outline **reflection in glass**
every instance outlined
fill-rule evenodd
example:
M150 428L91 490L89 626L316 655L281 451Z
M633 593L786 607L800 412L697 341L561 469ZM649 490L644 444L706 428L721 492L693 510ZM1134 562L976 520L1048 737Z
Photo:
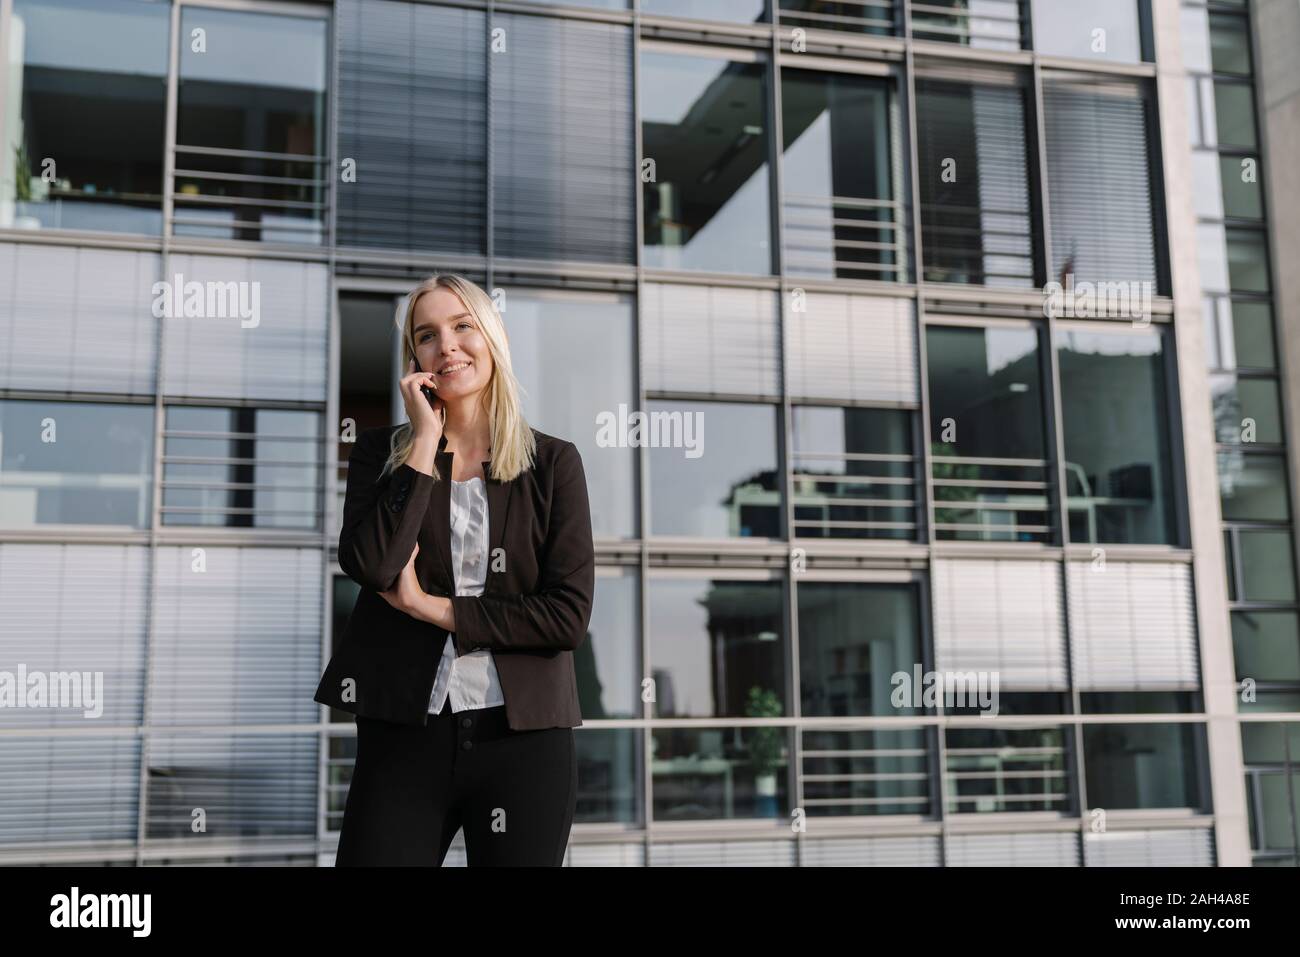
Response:
M1283 442L1278 384L1274 377L1215 374L1209 377L1216 437L1219 442L1233 444L1248 443L1279 444Z
M1289 529L1243 529L1236 529L1241 560L1240 576L1243 592L1241 599L1247 601L1271 601L1290 602L1296 599L1294 567L1291 533Z
M915 666L922 665L917 589L914 584L890 584L855 582L810 582L797 585L800 661L801 706L803 715L820 717L864 715L892 716L922 713L919 701L905 700L897 707L891 699L897 687L892 676L901 671L911 682Z
M783 727L745 727L741 728L661 728L653 729L651 766L654 819L658 821L674 821L712 819L783 818L788 814L789 800L787 784L790 747L789 731Z
M655 692L654 711L655 717L774 717L788 714L785 692L785 641L782 582L773 580L659 579L648 582L650 659Z
M602 567L597 570L592 614L587 638L573 655L581 714L588 719L641 718L642 710L639 694L640 684L639 600L636 575L633 570Z
M338 652L346 633L346 628L360 593L361 586L346 575L333 575L332 583L331 610L332 614L331 657ZM343 723L355 721L353 713L329 707L329 721Z
M1254 149L1258 147L1255 125L1255 107L1252 84L1245 82L1236 82L1216 80L1214 84L1214 107L1218 145Z
M6 134L0 142L0 227L85 229L148 234L161 234L163 145L166 107L169 5L138 0L14 0L7 43L11 56L6 96L10 111Z
M1203 741L1203 725L1183 724L1121 724L1087 725L1083 727L1084 762L1088 800L1091 806L1111 809L1204 808L1199 781L1199 764Z
M783 537L776 445L776 407L768 405L713 402L653 401L646 403L651 422L642 430L643 440L662 443L645 449L649 464L649 483L651 534L659 536L740 537Z
M902 6L900 0L817 0L779 0L779 16L781 24L802 29L831 30L878 36L893 36L901 32L900 17Z
M938 539L1051 541L1053 525L1050 510L1051 475L1047 464L1037 331L1031 328L926 327L930 398L932 464L934 473L934 526Z
M1175 544L1176 535L1163 339L1159 334L1111 334L1064 330L1058 333L1058 353L1070 534L1071 541Z
M163 524L239 527L319 528L322 507L320 492L320 416L317 412L274 409L169 406L166 411L163 474Z
M649 267L757 274L771 273L765 63L750 63L642 49L640 87L643 146L642 171L653 161L653 178L643 171L644 223L644 264Z
M326 176L325 89L327 21L323 18L273 15L188 6L182 11L176 142L177 155L175 233L205 237L317 244L322 241ZM201 29L204 48L197 51L189 38Z
M893 148L890 127L891 103L890 84L883 79L843 73L785 69L781 73L782 96L784 265L789 273L830 278L851 278L905 281L909 278L905 222L900 204L895 199Z
M1265 454L1252 454L1238 448L1220 448L1217 454L1218 474L1223 518L1227 521L1290 521L1284 456Z
M1028 728L991 728L950 728L945 732L947 769L948 813L990 813L1020 811L1046 811L1069 812L1073 806L1069 735L1060 727Z
M54 524L126 526L132 528L150 527L154 415L152 405L100 405L92 403L0 400L0 528L26 528Z
M630 445L602 445L598 427L603 414L616 418L620 405L635 406L632 303L629 297L593 294L560 294L537 290L510 290L505 321L510 334L511 360L515 374L523 388L524 414L533 427L573 442L581 453L588 484L593 533L598 538L630 538L636 535L635 449ZM574 379L556 373L563 368L582 369L582 388L576 388Z
M647 15L710 20L747 24L762 23L768 20L765 0L640 0L640 12Z
M1258 682L1300 682L1300 618L1295 610L1264 611L1260 610L1233 610L1231 614L1235 667L1238 680L1252 678ZM1300 748L1295 755L1300 761Z
M892 409L803 405L792 407L794 537L916 539L918 523L917 500L919 494L913 452L911 411Z
M641 824L640 776L638 770L641 763L643 733L639 728L584 729L574 732L578 782L574 823L610 823Z
M929 753L937 753L937 748L926 746L934 737L924 729L884 730L866 730L802 729L803 806L809 816L883 815L900 814L930 816L933 812Z

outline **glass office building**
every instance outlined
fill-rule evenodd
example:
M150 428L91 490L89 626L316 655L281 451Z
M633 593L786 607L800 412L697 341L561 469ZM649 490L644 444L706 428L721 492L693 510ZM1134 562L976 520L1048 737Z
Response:
M335 560L348 456L359 431L403 420L397 323L407 290L433 271L462 271L497 298L531 424L576 443L586 466L599 568L590 632L577 653L579 800L567 865L1300 865L1300 610L1295 567L1300 283L1280 265L1298 258L1300 8L1280 0L858 0L576 0L572 3L374 0L0 0L0 864L332 864L356 746L352 716L317 705L312 694L358 594ZM98 714L32 701L31 674L103 675ZM928 674L995 678L997 711L919 694ZM459 835L446 863L465 863Z

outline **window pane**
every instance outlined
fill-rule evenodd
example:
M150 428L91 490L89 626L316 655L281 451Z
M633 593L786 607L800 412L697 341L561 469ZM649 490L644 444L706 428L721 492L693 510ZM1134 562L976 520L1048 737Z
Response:
M1219 450L1217 457L1223 519L1233 521L1289 521L1285 459L1281 455L1249 454L1239 448Z
M320 243L323 239L325 166L325 82L327 21L322 18L265 15L188 6L182 12L176 141L177 156L175 232L184 235L294 243ZM288 154L294 158L267 158L262 153Z
M922 221L927 281L972 283L1004 287L1033 288L1035 230L1031 214L1025 131L1025 93L1017 83L1000 86L918 78L916 86Z
M0 227L41 227L160 234L169 16L169 5L135 0L14 0L8 44L11 56L8 85L9 130L2 143L6 167L15 169L12 188L8 176L0 177Z
M929 757L937 753L932 734L924 729L882 730L849 730L801 728L804 805L808 816L857 816L901 814L930 816L934 811Z
M1224 215L1231 218L1262 219L1263 213L1260 186L1258 179L1260 171L1257 157L1243 157L1232 155L1219 156ZM1253 167L1255 180L1249 182L1246 177Z
M837 30L868 35L891 36L898 32L898 20L901 4L898 0L860 0L825 3L820 0L780 0L779 6L781 23L792 27Z
M1210 13L1208 18L1213 72L1243 75L1249 75L1252 71L1249 33L1246 18L1238 15Z
M667 536L742 537L783 538L776 446L776 408L772 406L673 400L648 402L649 421L639 430L648 448L651 534Z
M692 728L653 729L651 768L654 817L656 821L717 820L787 817L790 802L787 788L790 736L784 727Z
M903 671L911 681L914 666L922 664L917 588L909 584L898 585L851 582L809 582L797 586L802 714L809 716L891 715L923 713L918 701L896 706L891 699L894 691L893 674Z
M1142 34L1138 13L1138 0L1091 0L1086 4L1063 3L1058 0L1032 0L1032 16L1034 49L1045 54L1138 63L1142 58Z
M598 294L569 294L539 290L509 289L506 295L506 324L509 331L512 367L523 389L524 415L535 428L574 442L582 456L587 478L593 533L598 538L630 538L637 534L635 448L615 433L620 410L635 406L632 305L630 297ZM575 389L571 380L553 373L564 366L583 370L583 388Z
M1201 726L1189 724L1108 724L1083 727L1085 777L1089 805L1111 809L1203 808L1199 777L1203 730Z
M759 274L771 273L771 266L765 63L740 63L726 59L673 54L645 48L641 55L640 87L644 166L653 161L654 177L644 176L644 264L651 267Z
M796 537L916 539L918 526L916 467L912 450L912 413L904 410L818 406L793 406L792 421L794 487L791 494Z
M786 641L783 622L783 583L775 580L651 579L647 586L651 667L655 686L654 717L775 717L789 714L785 701Z
M907 280L907 246L900 209L894 205L893 150L890 134L890 84L882 79L845 74L783 69L782 73L783 173L783 205L786 271L820 277Z
M1214 86L1214 98L1218 144L1225 146L1232 146L1255 149L1257 145L1254 115L1255 106L1252 87L1248 84L1223 81L1215 81Z
M1290 530L1237 529L1241 559L1241 577L1244 593L1241 597L1246 601L1295 601L1295 580Z
M641 718L642 710L639 694L641 673L640 612L638 580L640 575L633 569L610 569L602 567L597 572L595 583L596 587L588 638L575 654L574 659L581 712L585 717L594 719Z
M945 732L949 813L993 813L1019 811L1045 811L1068 812L1074 802L1069 757L1071 740L1060 727L1041 728L952 728Z
M1217 438L1219 442L1232 444L1249 443L1279 444L1283 441L1277 380L1266 377L1252 377L1217 374L1209 377Z
M1019 50L1022 46L1023 19L1020 0L985 0L972 4L967 0L932 0L926 4L913 6L911 14L913 38L917 39L956 43L978 49Z
M1231 617L1235 667L1238 680L1249 678L1264 682L1275 681L1300 682L1300 620L1295 611L1231 611ZM1294 757L1300 762L1300 750Z
M126 526L132 528L149 528L150 522L154 419L152 405L98 405L90 403L0 400L0 527L19 528L61 524Z
M1249 302L1237 300L1228 303L1232 321L1236 366L1244 368L1275 369L1274 336L1271 304L1264 302Z
M1176 537L1163 340L1161 334L1112 334L1065 330L1057 334L1070 534L1071 541L1174 544Z
M1038 350L1038 332L1031 328L979 328L928 326L926 332L929 379L935 527L938 538L1049 541L1053 524L1050 509L1051 470L1047 462Z
M640 0L640 12L647 15L702 19L747 24L767 22L766 0ZM563 0L567 3L573 0Z
M1235 292L1251 292L1266 293L1270 290L1267 242L1263 231L1251 229L1229 229L1225 230L1230 289Z

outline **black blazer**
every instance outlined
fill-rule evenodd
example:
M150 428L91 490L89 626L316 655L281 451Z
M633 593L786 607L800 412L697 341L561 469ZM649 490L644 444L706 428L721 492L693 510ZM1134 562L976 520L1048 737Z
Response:
M325 670L313 700L361 716L414 725L427 724L429 702L448 631L397 610L377 593L392 588L418 541L415 572L426 593L452 598L455 620L454 646L458 657L476 649L490 649L502 688L509 727L515 730L581 726L573 653L586 637L593 603L595 564L587 484L580 454L574 443L536 431L535 467L504 483L491 477L488 462L483 462L489 515L488 571L482 596L455 596L450 539L450 485L452 458L443 435L436 457L440 481L405 464L378 481L396 425L362 431L350 456L338 559L343 572L362 586L340 645Z

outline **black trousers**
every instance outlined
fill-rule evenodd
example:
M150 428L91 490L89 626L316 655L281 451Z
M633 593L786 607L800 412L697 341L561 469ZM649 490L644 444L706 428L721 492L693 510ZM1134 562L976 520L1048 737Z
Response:
M469 866L561 866L576 805L577 771L573 728L555 728L521 731L508 728L505 705L453 712L448 701L439 715L430 714L426 725L413 726L357 716L357 754L340 834L336 866L440 866L458 829L463 828Z

